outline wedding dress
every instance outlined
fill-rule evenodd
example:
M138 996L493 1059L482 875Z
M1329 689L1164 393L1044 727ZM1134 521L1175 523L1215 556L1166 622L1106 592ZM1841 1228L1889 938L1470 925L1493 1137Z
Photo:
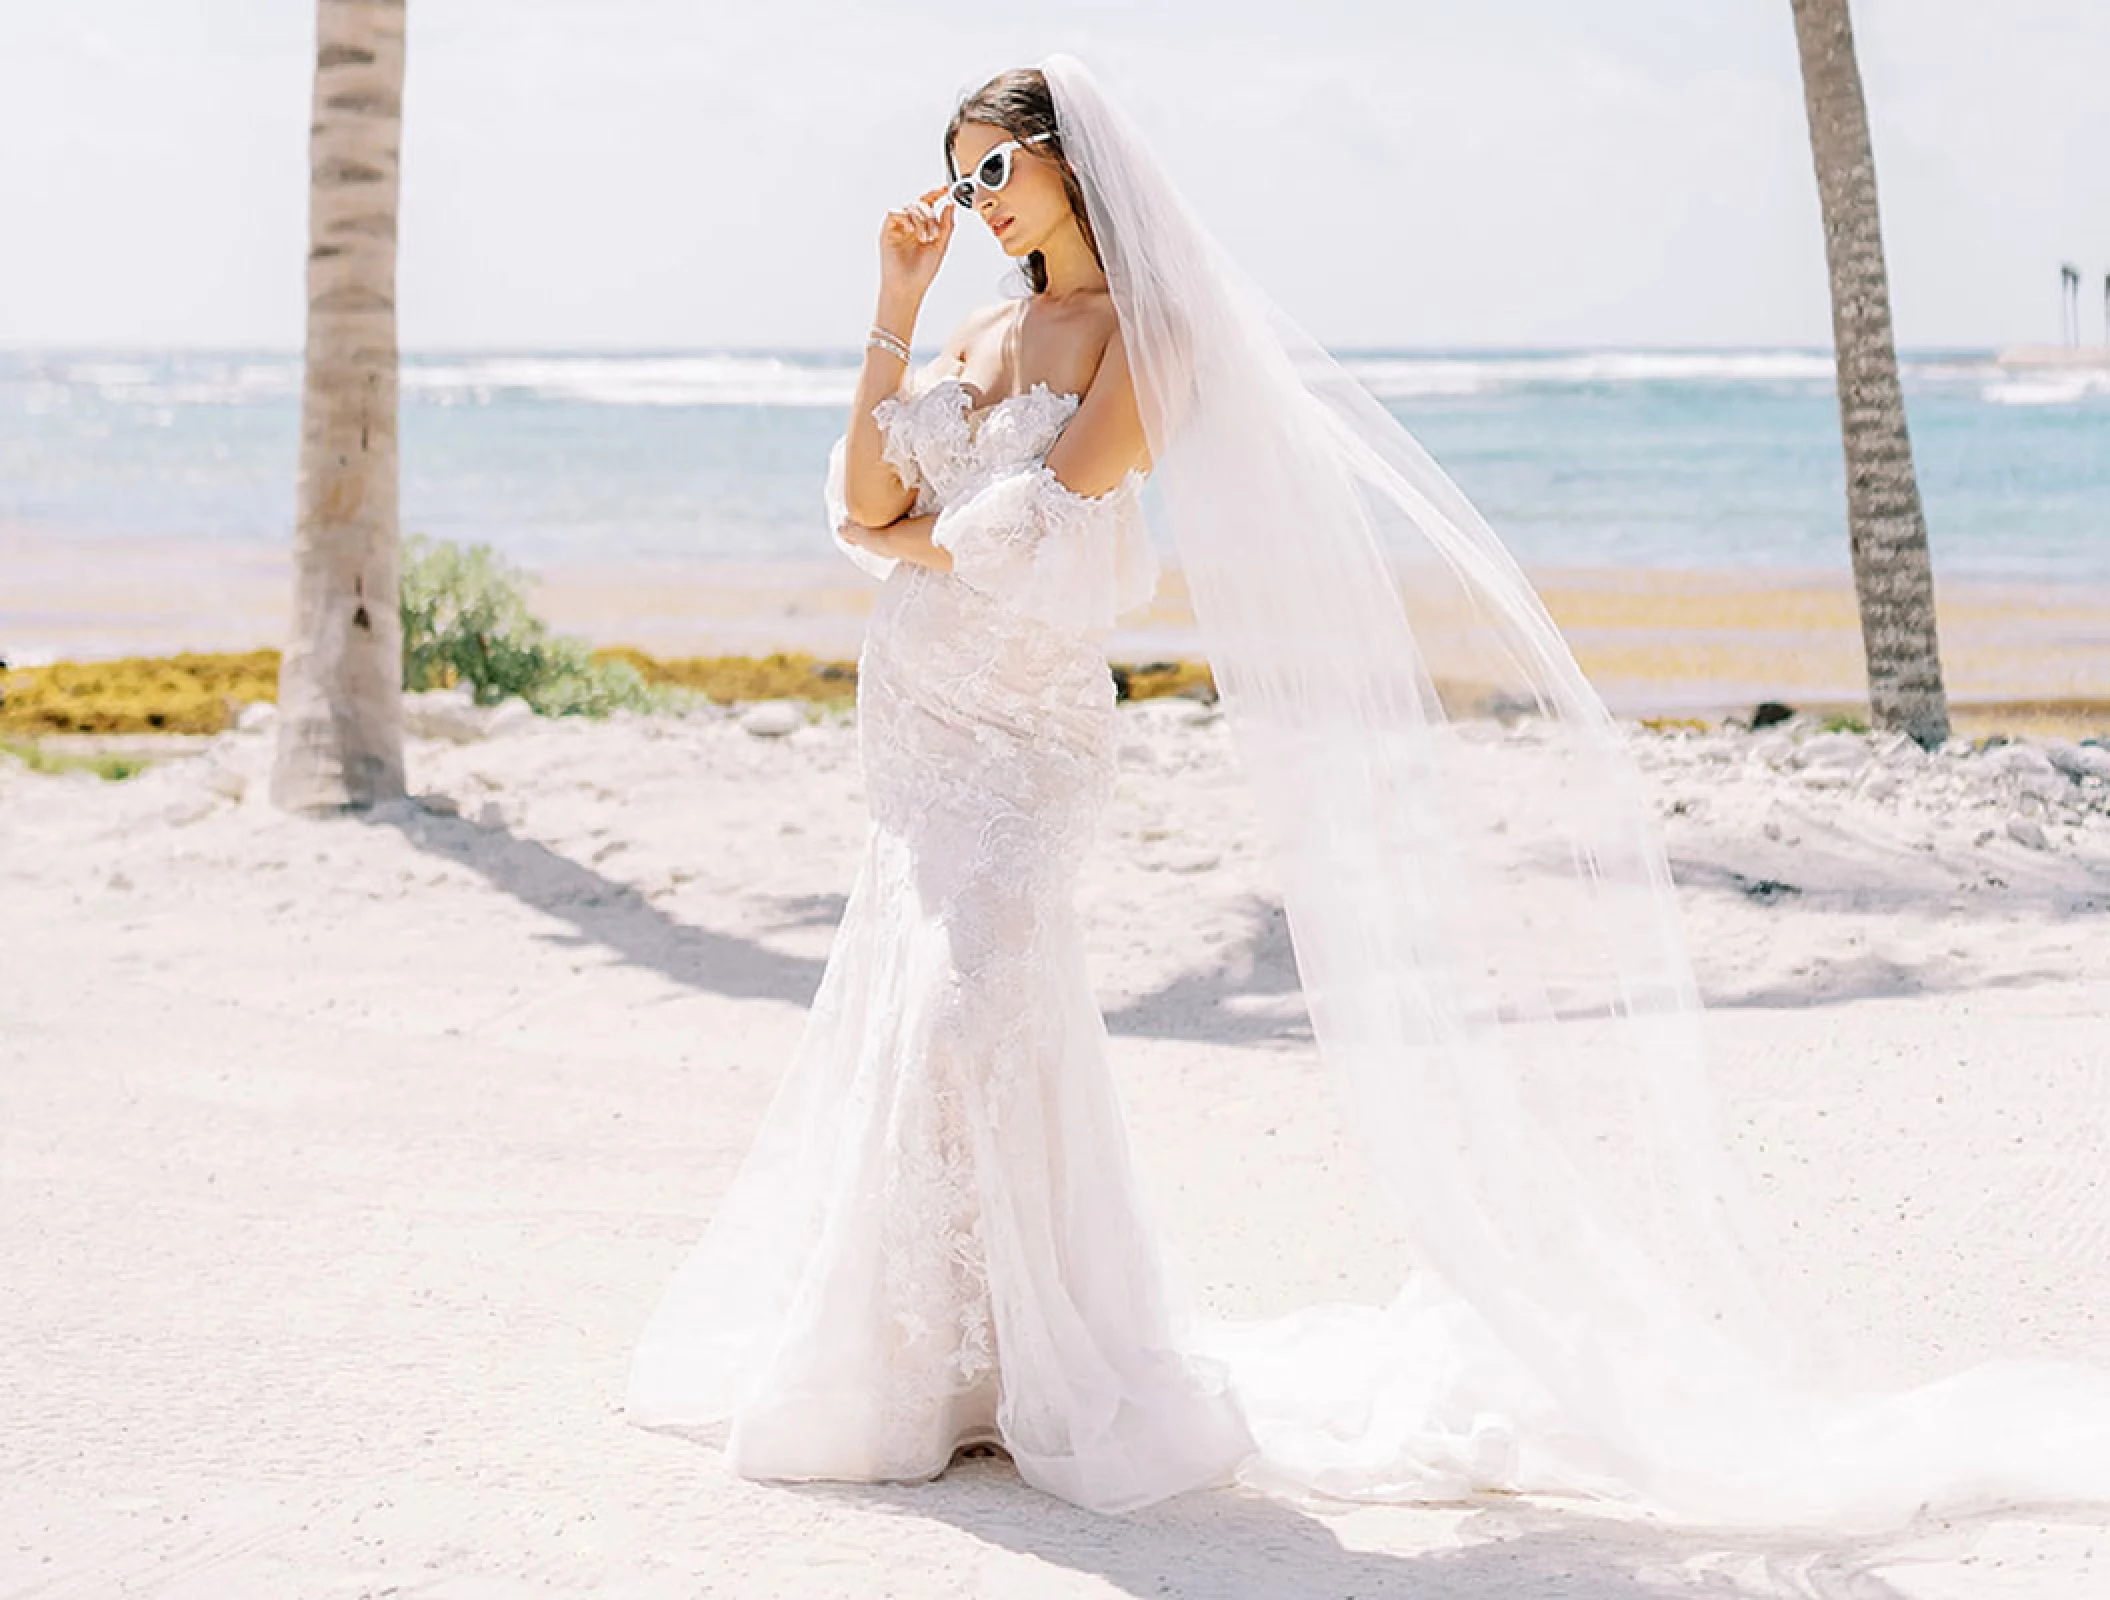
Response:
M1082 1504L1117 1511L1228 1476L1253 1447L1220 1368L1192 1351L1186 1314L1132 1172L1072 892L1115 773L1115 692L1102 645L1107 628L1152 593L1158 566L1140 511L1141 473L1094 499L1071 494L1041 459L1081 399L1040 386L981 407L933 361L875 409L887 456L955 562L949 574L837 544L882 583L859 661L857 729L872 827L807 1022L752 1153L640 1339L625 1407L632 1420L657 1427L725 1424L729 1464L758 1478L922 1479L940 1472L962 1443L1001 1441L1026 1480ZM831 527L842 522L843 440L835 443L827 482Z
M1262 1326L1204 1324L1189 1314L1137 1192L1069 895L1110 778L1112 692L1099 641L1155 577L1134 478L1095 501L1069 494L1043 460L1078 397L1035 389L974 412L965 387L926 368L874 412L892 462L956 561L950 575L848 553L884 581L862 657L859 728L874 829L804 1035L752 1153L637 1347L627 1409L646 1425L724 1425L734 1468L761 1477L927 1477L965 1440L1000 1438L1027 1479L1086 1506L1116 1510L1233 1475L1271 1490L1397 1501L1496 1488L1606 1494L1678 1519L1844 1531L1896 1526L1923 1512L2031 1502L2110 1504L2110 1364L2076 1359L2019 1306L1992 1351L1909 1388L1874 1386L1894 1348L1883 1330L1821 1328L1720 1124L1694 979L1660 832L1625 738L1498 536L1392 415L1230 261L1082 62L1060 53L1041 62L1115 303L1165 516L1276 875L1318 1050L1346 1088L1354 1130L1410 1241L1388 1306L1315 1307ZM2100 1076L2041 1121L2084 1148L2043 1195L2028 1163L1961 1179L2068 1245L2100 1238L2110 1207ZM1820 1115L1866 1120L1850 1062L1800 1085ZM1502 751L1512 722L1536 752L1528 770ZM840 520L841 444L831 464L831 515Z

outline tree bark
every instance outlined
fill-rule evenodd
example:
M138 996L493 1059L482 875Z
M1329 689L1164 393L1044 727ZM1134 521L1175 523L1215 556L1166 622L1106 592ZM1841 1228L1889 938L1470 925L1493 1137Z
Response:
M318 0L317 52L311 129L308 299L297 499L293 631L280 668L278 740L270 793L278 806L301 811L363 807L405 793L401 709L402 642L398 598L398 352L395 313L396 236L406 0Z
M1850 543L1874 726L1905 731L1926 747L1948 737L1949 720L1939 656L1933 583L1924 514L1915 475L1899 376L1879 216L1873 152L1847 0L1791 0L1826 242L1847 490Z

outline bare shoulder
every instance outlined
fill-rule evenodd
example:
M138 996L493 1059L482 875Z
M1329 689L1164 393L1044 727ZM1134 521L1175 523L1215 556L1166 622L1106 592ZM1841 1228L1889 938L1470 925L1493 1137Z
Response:
M944 342L941 353L952 360L964 362L981 337L991 331L1013 311L1012 302L998 301L973 308L964 315Z

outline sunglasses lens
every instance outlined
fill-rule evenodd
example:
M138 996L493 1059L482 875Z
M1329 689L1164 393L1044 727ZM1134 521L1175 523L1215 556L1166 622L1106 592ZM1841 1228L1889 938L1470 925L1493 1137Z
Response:
M992 190L1002 189L1008 181L1011 169L1011 149L1007 146L993 151L981 164L977 171L977 175L982 185Z
M969 178L963 178L956 181L950 191L951 197L958 206L971 209L974 203L975 187L973 180Z

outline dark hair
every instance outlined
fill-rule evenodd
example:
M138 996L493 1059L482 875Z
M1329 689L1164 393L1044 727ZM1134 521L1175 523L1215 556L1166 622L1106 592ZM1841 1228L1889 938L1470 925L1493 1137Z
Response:
M1031 148L1059 162L1065 192L1088 245L1102 269L1104 265L1089 218L1080 183L1062 145L1051 92L1043 73L1038 68L1017 68L996 75L961 101L944 132L944 156L948 173L955 176L952 149L954 138L963 123L974 122L1002 128L1010 137L1021 140L1044 132L1055 136ZM1044 257L1039 250L1027 255L1023 271L1034 294L1044 292L1048 283Z

